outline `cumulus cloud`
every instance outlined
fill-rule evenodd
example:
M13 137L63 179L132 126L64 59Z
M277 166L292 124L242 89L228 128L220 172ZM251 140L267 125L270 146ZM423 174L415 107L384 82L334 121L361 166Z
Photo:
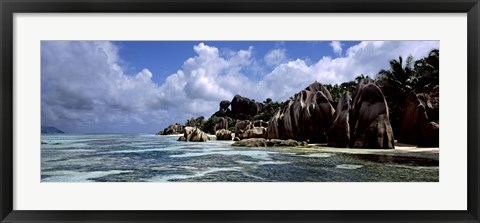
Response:
M269 66L275 66L280 64L286 61L287 57L286 56L285 49L276 49L269 51L264 57L264 59L265 63Z
M111 42L75 41L43 41L42 46L42 125L53 125L69 132L102 132L142 131L153 132L175 122L183 122L187 119L201 115L208 117L217 110L219 101L232 99L236 93L260 101L268 97L278 101L283 101L316 80L322 83L338 83L349 81L362 74L374 77L380 69L389 68L388 60L411 55L417 59L427 55L430 50L439 47L439 41L365 41L346 49L344 55L335 58L323 57L317 61L309 62L300 59L287 60L284 49L275 49L267 53L263 59L267 71L261 75L260 79L253 80L252 76L245 74L245 70L258 65L259 61L252 55L253 47L237 51L231 51L227 54L220 53L218 48L201 43L192 46L193 56L185 61L178 71L168 76L164 83L156 83L151 80L154 75L147 67L138 73L126 73L119 63L118 48Z
M335 54L340 55L342 54L342 45L340 41L331 41L329 45L331 46Z

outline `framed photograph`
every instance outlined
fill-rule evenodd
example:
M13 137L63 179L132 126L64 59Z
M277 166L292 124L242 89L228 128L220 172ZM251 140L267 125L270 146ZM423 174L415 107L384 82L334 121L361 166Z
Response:
M406 222L479 222L478 138L479 10L478 0L456 1L321 1L163 1L8 1L0 0L2 21L1 30L1 149L0 182L1 192L0 222L225 222L369 222L378 220Z

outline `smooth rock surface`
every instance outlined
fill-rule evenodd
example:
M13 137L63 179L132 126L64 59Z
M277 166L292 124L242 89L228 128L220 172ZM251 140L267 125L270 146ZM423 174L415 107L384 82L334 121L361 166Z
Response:
M184 131L184 135L179 138L178 141L182 141L201 142L205 142L209 140L209 138L207 134L202 131L198 128L194 127L185 127Z
M384 95L378 86L371 79L365 78L357 86L357 93L353 102L351 126L351 139L350 146L358 148L373 148L394 149L394 138L392 129L390 124L388 108Z
M315 82L303 90L298 93L291 99L282 105L281 109L275 114L269 122L267 134L269 139L293 139L302 141L307 140L311 142L326 142L326 132L333 121L334 109L331 104L331 96L327 89L317 82Z

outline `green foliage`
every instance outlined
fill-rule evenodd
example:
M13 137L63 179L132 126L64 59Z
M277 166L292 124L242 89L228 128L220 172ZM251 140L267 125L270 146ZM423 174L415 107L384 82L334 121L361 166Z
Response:
M277 102L273 102L271 98L267 98L264 102L263 100L264 107L263 111L252 118L253 121L258 120L269 121L275 114L277 110L281 107L281 103Z
M228 130L231 132L235 132L235 126L233 125L234 126L229 126Z
M207 133L210 132L212 132L215 126L215 125L219 120L221 118L213 115L206 121L204 122L203 123L200 127L201 130Z
M348 81L350 82L345 82L339 85L337 84L332 85L330 84L325 84L324 86L330 93L334 102L334 106L337 104L345 92L349 92L350 95L353 95L355 91L357 83L358 82L352 81ZM363 75L356 77L356 80L360 78L362 79L365 78Z
M400 124L403 109L404 109L406 97L410 91L421 88L428 84L438 85L439 81L439 49L435 49L431 51L427 57L415 61L412 56L407 57L407 61L403 62L402 56L397 59L390 60L390 68L387 70L381 70L378 75L377 80L385 96L389 108L391 124L394 132L398 132L398 128Z
M186 121L185 126L196 127L201 127L204 122L204 117L202 116L198 116L200 117L194 118L192 116L192 118Z

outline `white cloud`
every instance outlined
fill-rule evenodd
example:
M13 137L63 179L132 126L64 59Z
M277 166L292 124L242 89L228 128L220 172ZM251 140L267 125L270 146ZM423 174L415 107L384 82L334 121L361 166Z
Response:
M244 71L258 65L258 61L252 56L253 47L237 51L231 51L227 54L220 53L218 48L201 43L193 47L195 55L185 61L178 71L168 76L164 83L158 84L152 81L153 74L147 68L135 74L126 74L118 63L119 59L117 46L109 42L94 42L48 41L42 43L42 124L56 126L67 131L124 131L127 125L132 132L147 128L150 132L163 128L170 123L183 122L188 118L202 115L208 117L218 109L218 103L222 100L231 100L236 93L262 102L267 96L274 100L283 101L315 81L323 83L339 83L352 80L360 74L375 76L380 69L388 68L390 59L395 59L399 56L406 57L411 54L417 59L427 55L430 50L439 47L439 41L388 41L362 42L345 50L345 55L336 58L324 57L317 61L309 62L299 59L286 61L285 50L277 49L268 52L263 59L270 66L270 70L261 75L259 80L254 80L250 75L246 75Z
M340 55L342 54L342 45L340 41L331 41L329 45L331 46L335 54Z
M287 58L286 57L285 49L276 49L269 51L264 57L264 59L265 63L269 66L275 66L282 63L286 61Z

